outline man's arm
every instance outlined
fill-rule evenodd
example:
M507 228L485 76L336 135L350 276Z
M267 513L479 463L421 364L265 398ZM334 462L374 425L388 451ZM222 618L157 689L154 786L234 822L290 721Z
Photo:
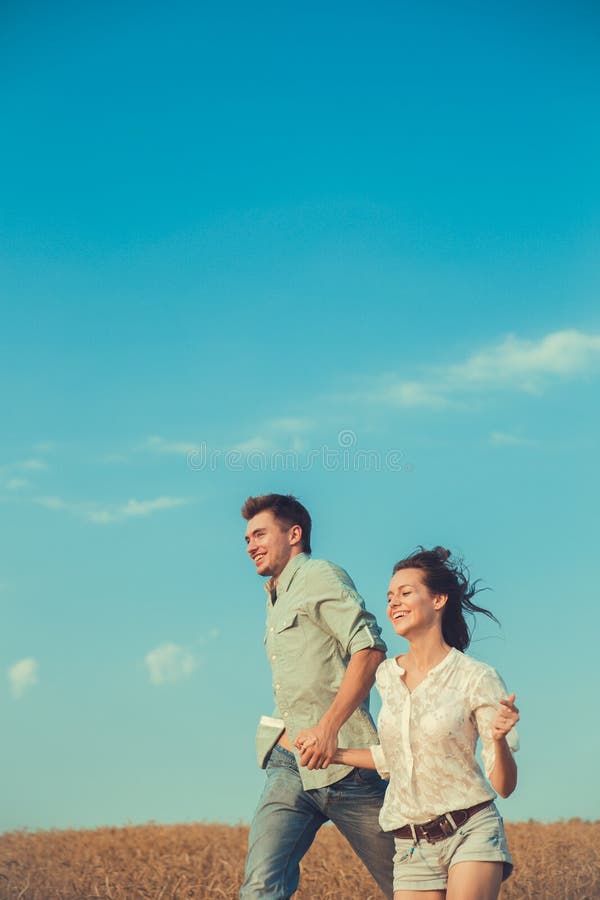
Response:
M367 648L357 651L352 655L335 698L316 726L300 731L294 743L301 752L301 764L309 769L328 768L338 747L338 734L340 729L368 694L374 682L376 670L385 657L385 652L372 648Z

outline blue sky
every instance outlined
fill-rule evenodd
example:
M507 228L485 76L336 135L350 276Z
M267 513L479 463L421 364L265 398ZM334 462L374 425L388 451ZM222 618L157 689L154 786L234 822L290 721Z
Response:
M270 678L263 650L263 591L245 555L240 507L246 495L275 490L299 495L314 516L313 552L345 566L382 622L391 566L418 544L449 546L493 589L482 597L503 623L480 622L471 651L498 668L523 709L520 787L502 809L509 820L599 815L588 779L600 751L596 706L598 427L600 225L598 13L591 4L359 4L165 5L125 4L19 4L4 12L0 41L4 135L0 150L1 417L4 424L0 463L0 639L3 799L0 828L90 827L128 822L249 821L262 781L252 751L256 720L271 711ZM391 651L403 649L385 624Z

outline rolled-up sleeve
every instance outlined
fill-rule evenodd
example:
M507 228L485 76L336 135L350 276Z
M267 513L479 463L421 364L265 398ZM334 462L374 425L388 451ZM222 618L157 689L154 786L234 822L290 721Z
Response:
M473 690L471 701L482 746L482 758L486 774L489 778L495 762L495 742L493 738L493 724L498 713L500 700L508 696L508 691L503 681L496 671L491 667L486 669ZM514 754L519 748L519 738L517 730L513 727L506 736L507 742L510 749Z
M319 627L331 634L348 656L365 649L375 649L385 652L387 648L381 636L381 630L374 616L365 609L364 602L347 573L329 563L321 562L310 574L310 590L307 595L312 598L306 612Z
M371 745L369 749L373 758L377 771L381 778L389 781L390 777L390 769L381 745Z

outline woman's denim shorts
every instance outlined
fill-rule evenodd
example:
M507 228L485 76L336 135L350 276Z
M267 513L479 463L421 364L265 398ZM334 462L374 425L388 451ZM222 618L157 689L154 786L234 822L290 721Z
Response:
M455 864L466 861L503 862L503 881L510 876L513 866L506 842L502 818L493 804L474 815L452 835L436 843L429 843L422 838L416 845L411 839L395 839L396 852L394 858L394 890L441 890L446 889L449 869Z

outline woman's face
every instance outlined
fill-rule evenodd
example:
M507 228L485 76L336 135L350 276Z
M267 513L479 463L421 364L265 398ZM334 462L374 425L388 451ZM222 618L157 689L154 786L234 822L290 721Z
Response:
M387 614L396 633L401 636L409 638L420 632L424 632L440 626L443 607L447 599L445 595L435 595L424 585L422 569L408 568L396 572L391 579L388 592Z

